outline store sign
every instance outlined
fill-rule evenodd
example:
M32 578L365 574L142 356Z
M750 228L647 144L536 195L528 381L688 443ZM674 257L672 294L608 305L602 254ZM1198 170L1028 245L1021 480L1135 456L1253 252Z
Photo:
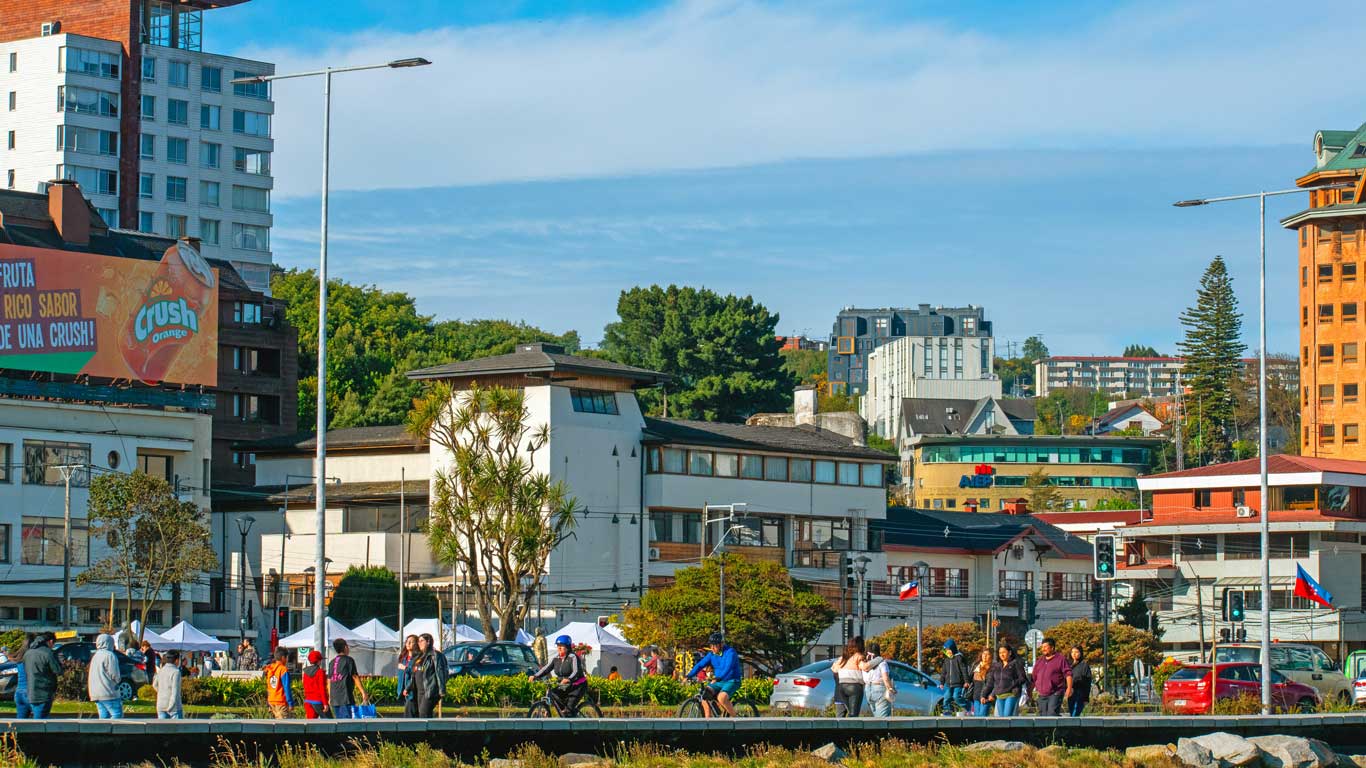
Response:
M102 378L213 386L217 379L217 274L191 245L181 242L168 248L160 262L0 244L0 368L84 375Z
M993 486L994 482L995 468L989 465L981 464L974 467L974 474L970 475L963 475L960 480L959 488L989 488Z

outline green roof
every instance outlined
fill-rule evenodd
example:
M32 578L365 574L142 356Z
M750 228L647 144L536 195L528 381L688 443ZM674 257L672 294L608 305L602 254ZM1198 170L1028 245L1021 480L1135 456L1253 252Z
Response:
M1328 171L1359 169L1366 168L1366 123L1354 132L1344 131L1319 131L1324 137L1324 147L1342 147L1329 162L1320 168L1311 169L1310 173Z
M1323 146L1327 148L1339 149L1346 146L1357 133L1357 131L1347 130L1321 130L1315 133L1323 137Z

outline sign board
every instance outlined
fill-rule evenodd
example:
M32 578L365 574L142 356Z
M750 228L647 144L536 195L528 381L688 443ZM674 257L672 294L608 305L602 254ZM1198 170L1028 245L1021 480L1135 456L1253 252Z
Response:
M963 475L960 480L959 488L988 488L994 485L995 468L989 465L983 464L979 464L974 467L974 473L971 475Z
M218 306L218 274L190 244L181 241L167 250L159 262L0 244L0 369L15 369L128 380L211 386L217 384Z
M1028 647L1032 650L1036 650L1042 642L1044 638L1043 632L1038 629L1030 629L1025 635L1025 641Z

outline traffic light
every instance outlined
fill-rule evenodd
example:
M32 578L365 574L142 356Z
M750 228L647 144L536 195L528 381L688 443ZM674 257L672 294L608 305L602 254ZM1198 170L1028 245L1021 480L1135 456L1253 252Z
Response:
M1247 642L1247 631L1245 627L1238 627L1234 633L1236 642Z
M857 564L855 560L854 553L850 552L845 554L845 586L851 588L855 586L857 582Z
M1113 580L1116 576L1116 559L1117 537L1114 533L1101 533L1096 536L1094 543L1094 577L1098 580Z
M1236 623L1241 623L1245 621L1244 594L1241 590L1228 593L1228 621Z
M1027 626L1033 625L1037 618L1037 599L1035 591L1026 589L1019 591L1019 599L1020 619Z
M285 606L276 607L276 629L282 632L287 631L289 624L289 619L290 609Z
M1231 633L1229 628L1226 627L1219 630L1219 634L1220 642L1227 643L1231 641Z

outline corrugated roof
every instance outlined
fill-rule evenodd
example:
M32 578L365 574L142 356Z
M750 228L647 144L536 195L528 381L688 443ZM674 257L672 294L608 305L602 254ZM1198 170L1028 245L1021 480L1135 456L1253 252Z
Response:
M805 454L862 459L884 462L896 461L896 457L862 446L856 446L845 436L809 425L786 427L653 418L647 417L645 421L645 441L652 442Z
M891 507L887 511L886 520L871 520L869 525L883 533L883 546L902 547L914 549L958 549L973 553L994 552L1021 536L1032 532L1049 542L1065 557L1089 557L1092 553L1092 546L1086 541L1031 515L1015 515L1000 513L976 513Z
M1275 474L1311 472L1331 472L1349 474L1366 475L1366 461L1356 461L1340 459L1330 459L1276 454L1267 457L1268 472ZM1256 458L1152 475L1147 479L1167 478L1229 476L1260 474L1260 461Z
M401 492L405 500L425 499L429 492L429 481L425 478L414 478L404 482L392 481L353 482L327 485L326 497L328 502L391 501L397 503ZM288 486L286 496L286 486L258 486L251 489L256 494L266 494L264 501L271 504L282 504L286 502L306 502L313 499L315 489L310 483L302 482Z
M404 425L390 426L373 426L330 430L326 433L328 449L346 450L370 448L411 448L415 450L424 448L429 444L425 438L417 438L410 434ZM257 441L234 444L233 448L263 454L313 453L316 449L315 433L311 431Z
M651 384L669 380L666 374L602 359L566 354L563 348L553 344L533 343L521 345L513 353L464 361L456 361L436 366L410 371L406 375L413 379L475 378L479 376L523 373L545 375L548 379L557 373L575 373L619 377Z

